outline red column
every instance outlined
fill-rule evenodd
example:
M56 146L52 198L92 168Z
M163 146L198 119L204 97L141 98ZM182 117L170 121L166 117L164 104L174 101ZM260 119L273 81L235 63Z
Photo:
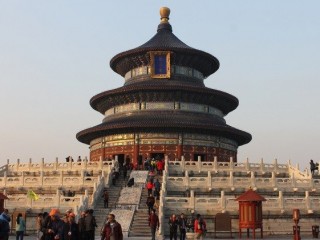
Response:
M134 146L133 157L132 162L134 166L138 166L139 150L139 135L137 134L135 134L134 139Z

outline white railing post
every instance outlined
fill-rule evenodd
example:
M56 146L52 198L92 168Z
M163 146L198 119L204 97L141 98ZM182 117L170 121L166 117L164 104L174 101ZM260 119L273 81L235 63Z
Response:
M40 171L43 172L44 170L44 158L42 158L40 164Z
M226 208L226 204L225 195L224 191L221 191L221 196L220 200L221 202L221 206L222 212L225 212Z
M274 167L274 172L276 172L277 174L278 170L278 166L277 159L274 159L273 163Z
M284 205L283 192L281 191L279 191L279 197L278 198L279 202L279 206L278 207L282 210L280 211L284 211Z
M213 170L217 172L218 171L218 167L217 156L214 156L214 159Z
M246 171L250 171L249 157L248 159L247 157L245 164Z
M233 171L234 167L233 157L230 157L229 166L229 170L232 171Z
M251 182L252 188L255 188L256 186L256 182L255 179L256 181L255 176L255 172L253 171L251 171Z
M264 173L265 171L264 162L263 158L261 158L260 163L260 169L261 173Z
M195 205L195 201L194 190L190 190L190 200L191 210L192 208L195 212L196 208L194 207L196 207Z
M234 180L233 171L230 171L229 176L229 184L232 191L235 189L234 184Z
M212 178L211 171L208 171L208 177L207 178L208 182L207 180L207 185L210 192L212 189Z
M55 172L58 168L58 157L56 157L54 167Z
M189 175L189 173L187 169L185 172L185 177L184 184L186 189L189 189L190 180Z
M308 213L313 213L313 210L311 206L310 198L309 191L305 191L305 195L306 207Z
M202 169L201 156L198 156L197 162L198 164L198 169L199 173L200 173Z
M17 159L16 166L16 171L18 172L19 171L20 159Z
M181 170L182 172L185 171L185 157L183 156L181 156Z
M103 165L103 161L102 156L100 156L99 161L99 169L101 169L102 171Z
M273 188L277 188L276 177L275 176L275 172L274 171L270 173L273 175L271 176L272 186Z
M31 171L32 169L32 158L29 158L28 169L28 171Z

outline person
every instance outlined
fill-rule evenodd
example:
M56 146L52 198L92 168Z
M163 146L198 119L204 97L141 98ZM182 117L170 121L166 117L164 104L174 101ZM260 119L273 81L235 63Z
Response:
M104 202L104 208L108 208L109 195L107 190L105 188L103 196Z
M148 193L148 197L151 193L152 194L153 185L152 181L148 181L148 184L147 182L146 186Z
M4 240L8 240L9 238L10 226L9 226L11 219L9 215L9 213L8 209L4 209L4 210L0 216L0 220L2 220L3 229L1 230L2 232L3 238Z
M75 214L71 212L66 218L66 221L64 227L64 239L67 240L78 240L79 238L79 229L77 223L75 221Z
M41 229L43 216L43 213L39 213L36 218L36 239L39 240L41 239L42 235Z
M187 223L187 219L183 213L182 212L178 221L179 228L180 232L180 240L185 240L186 238L186 233Z
M26 226L26 225L21 213L18 213L16 220L16 240L23 240L24 233Z
M123 165L123 170L122 168L123 172L123 179L126 180L127 174L128 166L125 162ZM131 162L127 163L130 164L130 163Z
M195 239L202 239L200 240L204 239L206 231L206 223L204 219L202 218L200 214L197 214L196 217L194 224Z
M121 225L115 219L115 215L113 214L109 214L107 217L107 221L103 228L101 235L101 240L123 240L123 236L122 229Z
M10 229L9 222L5 221L7 220L0 219L0 240L8 239L8 237Z
M153 208L155 203L155 199L153 195L151 194L150 194L147 199L146 204L148 207L148 212L150 216L151 211Z
M82 160L80 155L77 160L77 162L81 162Z
M149 216L149 220L148 218L149 224L149 228L150 226L152 236L152 240L155 240L155 236L156 230L159 230L159 219L157 215L156 214L154 208L153 210L152 208L151 213Z
M316 168L316 166L312 159L310 161L310 170L312 175L314 175L314 172Z
M160 193L161 185L158 179L157 178L154 184L154 194L157 200L161 199L160 198Z
M161 175L163 174L164 165L164 161L163 160L159 160L157 163L157 166L158 174Z
M42 231L44 234L44 240L58 240L56 239L62 240L63 238L64 222L60 219L59 215L60 213L59 209L53 208L50 212L49 214L44 221L43 225L42 226Z
M78 225L79 239L82 240L86 240L85 231L85 213L83 210L80 215L80 217L78 221Z
M130 178L127 184L128 187L132 187L134 184L134 178L132 178L134 177Z
M86 239L89 240L94 240L95 230L95 229L97 226L95 217L93 215L93 209L90 209L85 211L86 216L85 217L85 223Z
M178 226L179 224L175 214L172 214L170 218L169 219L169 226L170 240L175 239L173 240L177 240L177 232Z

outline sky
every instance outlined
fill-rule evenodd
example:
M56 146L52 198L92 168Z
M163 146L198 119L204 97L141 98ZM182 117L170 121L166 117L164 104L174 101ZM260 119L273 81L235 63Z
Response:
M214 55L220 62L220 69L205 80L206 86L226 92L239 98L239 107L225 117L227 124L252 134L252 141L238 148L238 162L243 162L247 158L252 162L259 162L263 157L264 162L271 163L275 159L284 164L290 160L293 165L299 164L301 170L307 167L310 159L320 161L320 113L319 109L320 97L320 19L319 15L320 1L276 0L267 0L217 1L213 0L191 1L152 1L146 0L102 1L62 0L48 1L32 0L28 1L0 0L0 165L6 164L8 158L12 164L18 159L22 162L28 162L31 157L33 162L39 162L43 158L48 162L53 162L57 156L61 161L67 156L89 156L89 146L78 142L75 136L77 132L96 125L102 122L103 116L91 108L89 104L90 98L101 92L123 86L124 81L122 77L111 70L109 63L112 57L121 52L137 47L148 41L155 33L160 20L159 7L166 6L171 9L170 20L175 35L186 44Z

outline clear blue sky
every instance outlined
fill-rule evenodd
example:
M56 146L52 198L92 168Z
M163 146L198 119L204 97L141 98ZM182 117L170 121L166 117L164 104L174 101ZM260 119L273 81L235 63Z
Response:
M281 163L285 163L290 159L294 164L299 163L302 168L308 167L309 159L320 160L320 113L319 109L320 99L319 93L320 85L320 1L271 0L259 1L149 1L82 1L68 0L47 1L33 0L28 1L4 0L0 2L0 110L0 166L8 159L14 161L18 158L25 162L30 158L38 162L43 156L46 161L53 161L57 156L61 159L69 155L75 156L89 156L88 146L77 141L75 137L77 132L100 123L104 116L90 108L89 99L100 92L122 86L124 80L110 69L109 62L115 54L142 45L155 34L160 19L159 8L167 5L171 10L170 21L175 35L188 45L210 53L219 59L221 66L217 73L205 80L206 86L227 92L237 97L240 102L239 108L226 116L227 124L251 133L254 138L250 143L239 148L238 158L241 163L247 157L252 161L258 161L262 158L267 162L272 162L275 157Z

